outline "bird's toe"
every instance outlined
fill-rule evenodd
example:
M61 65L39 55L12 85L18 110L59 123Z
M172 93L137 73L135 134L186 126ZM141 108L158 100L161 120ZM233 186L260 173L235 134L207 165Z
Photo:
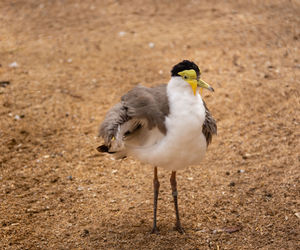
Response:
M153 227L150 233L153 234L159 234L159 230L158 227L154 226L156 227Z
M182 225L175 225L174 230L178 231L180 234L184 234L185 232L185 230L180 226Z

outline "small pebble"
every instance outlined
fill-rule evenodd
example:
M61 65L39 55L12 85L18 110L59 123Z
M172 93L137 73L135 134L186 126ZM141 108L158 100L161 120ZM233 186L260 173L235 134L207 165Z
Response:
M124 31L120 31L119 34L120 37L122 37L126 35L126 32Z
M17 68L19 66L17 62L11 62L13 63L9 64L9 67L12 68Z
M268 193L267 192L266 197L271 198L272 198L272 194L270 193Z
M15 115L14 119L16 120L20 120L22 118L18 115Z
M151 48L154 48L155 46L156 45L152 42L151 42L147 45Z
M229 182L231 183L228 185L232 187L235 186L235 182L231 181L233 182Z
M113 174L114 174L118 172L118 170L115 170L115 169L110 172Z
M188 177L187 179L190 181L194 180L193 179L193 177Z
M10 84L10 82L8 81L0 81L0 87L4 87L5 89L6 86Z
M83 191L84 188L80 186L76 189L79 191Z
M73 178L71 175L67 177L68 180L72 180Z
M243 159L247 159L251 157L251 154L247 153L245 153L242 157Z
M85 228L81 234L81 237L85 237L89 235L89 230L86 229Z

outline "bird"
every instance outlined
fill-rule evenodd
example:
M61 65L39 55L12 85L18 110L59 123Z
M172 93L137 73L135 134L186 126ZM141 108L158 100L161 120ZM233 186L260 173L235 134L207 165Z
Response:
M113 106L106 114L104 119L100 126L99 132L99 136L103 138L103 144L97 148L98 152L113 154L114 158L121 159L131 156L139 160L140 162L152 165L154 170L153 184L154 188L153 209L153 225L151 233L159 234L159 229L157 225L157 207L160 184L158 177L158 168L162 168L171 171L170 181L176 217L175 229L181 234L185 232L181 224L178 206L178 196L176 176L177 171L192 165L198 165L204 157L208 146L211 143L213 135L217 134L217 126L215 121L201 96L203 88L213 92L213 88L201 78L201 72L199 68L193 61L187 60L183 60L171 68L171 77L168 83L152 87L136 86L121 97L121 101Z

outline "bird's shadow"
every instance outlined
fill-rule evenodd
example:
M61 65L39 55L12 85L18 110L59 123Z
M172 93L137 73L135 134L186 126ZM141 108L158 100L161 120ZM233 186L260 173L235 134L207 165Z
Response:
M103 227L96 227L91 234L91 241L99 247L109 247L118 248L122 246L126 248L129 247L137 246L142 249L149 247L149 243L152 246L158 246L161 244L165 244L167 240L171 242L172 246L179 246L185 242L183 239L189 238L189 229L185 229L185 233L181 234L174 229L174 223L171 224L166 221L160 221L158 226L159 232L157 233L151 233L152 225L152 220L145 220L145 222L136 224L132 223L125 219L120 219L117 225L114 223L107 223L105 226L105 235L103 238Z

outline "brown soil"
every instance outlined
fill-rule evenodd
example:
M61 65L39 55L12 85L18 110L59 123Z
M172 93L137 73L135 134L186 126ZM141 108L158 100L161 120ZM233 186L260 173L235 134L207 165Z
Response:
M10 81L0 85L0 203L0 249L149 249L299 249L300 213L299 201L300 159L300 106L299 100L300 78L300 4L299 0L283 1L148 1L67 1L1 0L0 8L0 81ZM138 83L149 86L168 81L170 68L182 59L193 59L202 69L204 79L216 89L214 95L206 92L204 97L218 124L218 136L214 138L202 165L178 172L179 204L185 235L172 231L175 219L169 182L169 171L159 170L161 188L158 212L159 235L149 235L152 224L152 168L129 158L121 161L114 161L94 150L102 141L96 137L98 128L108 108L119 100L120 96ZM17 62L17 68L9 64Z

